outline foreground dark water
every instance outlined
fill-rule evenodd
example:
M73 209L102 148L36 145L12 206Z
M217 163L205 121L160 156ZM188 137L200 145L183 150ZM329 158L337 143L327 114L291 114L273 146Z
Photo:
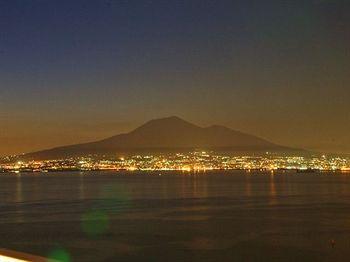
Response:
M340 173L305 174L289 173L249 173L237 172L215 172L193 175L177 173L163 173L161 177L156 173L76 173L0 175L0 247L46 256L75 261L348 261L350 254L350 174Z

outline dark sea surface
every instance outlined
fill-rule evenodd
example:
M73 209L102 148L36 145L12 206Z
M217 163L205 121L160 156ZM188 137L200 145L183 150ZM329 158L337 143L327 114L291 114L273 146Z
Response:
M234 171L229 172L211 172L194 174L177 172L149 172L106 172L27 174L0 174L0 247L70 261L350 261L350 173L313 173L277 172L273 173Z

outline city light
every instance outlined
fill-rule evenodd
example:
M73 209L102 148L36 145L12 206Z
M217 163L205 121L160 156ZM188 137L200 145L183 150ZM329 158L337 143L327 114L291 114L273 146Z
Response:
M171 170L187 172L192 172L214 170L294 170L306 171L308 170L331 171L350 171L350 158L342 157L312 156L311 157L275 155L270 153L259 156L233 156L211 152L196 152L155 155L134 155L122 158L118 157L105 159L101 159L93 156L55 160L31 161L7 161L0 163L0 171L17 173L26 172L74 171L113 170L119 171L156 170L162 171Z

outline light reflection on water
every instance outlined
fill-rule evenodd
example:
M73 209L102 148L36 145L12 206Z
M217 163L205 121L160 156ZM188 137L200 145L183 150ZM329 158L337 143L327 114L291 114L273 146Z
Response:
M269 176L270 177L269 181L269 185L270 189L269 187L270 203L272 205L276 205L278 203L277 200L277 196L275 180L275 176L272 172Z
M188 174L180 174L163 172L161 176L157 173L71 173L0 175L0 246L41 255L47 254L57 246L64 248L77 261L114 261L118 260L139 261L146 256L158 261L171 260L205 261L231 261L233 257L240 261L270 261L270 257L291 261L300 260L336 261L350 255L350 175L333 173L327 174L265 173L249 173L235 171L223 174L219 172ZM331 239L336 240L334 247L329 245Z
M17 175L16 176L16 180L15 197L15 202L18 203L22 203L23 199L22 193L23 195L22 188L22 183L21 174ZM20 206L17 206L16 210L16 214L15 219L16 217L16 222L19 223L23 222L23 214L22 210Z
M80 173L79 176L79 198L80 200L84 200L85 198L85 189L84 182L85 184L84 180L85 182L84 178L84 174L82 173Z

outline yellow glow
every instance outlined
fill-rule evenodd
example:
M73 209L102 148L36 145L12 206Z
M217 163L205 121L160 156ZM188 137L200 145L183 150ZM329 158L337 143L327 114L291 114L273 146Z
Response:
M191 172L189 171L191 171L191 167L187 166L185 166L180 169L183 171Z

